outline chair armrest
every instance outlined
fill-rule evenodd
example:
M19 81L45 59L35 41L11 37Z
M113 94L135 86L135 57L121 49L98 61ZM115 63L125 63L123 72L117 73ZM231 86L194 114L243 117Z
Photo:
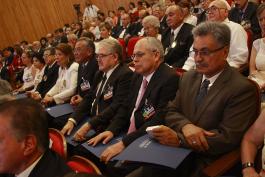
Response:
M226 172L233 167L236 163L240 161L240 150L238 147L237 149L232 151L228 153L223 155L219 158L213 162L205 168L203 170L203 174L207 177L216 177L220 176Z

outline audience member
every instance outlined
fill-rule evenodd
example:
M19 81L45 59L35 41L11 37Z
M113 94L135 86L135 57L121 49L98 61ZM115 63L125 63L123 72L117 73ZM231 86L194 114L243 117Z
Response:
M214 0L201 0L201 2L202 12L198 15L197 16L197 24L201 24L199 23L203 22L207 20L207 10L209 6L209 4Z
M86 6L83 14L83 21L91 20L91 18L93 18L97 17L97 13L99 10L99 9L96 5L92 4L91 0L86 0L86 4L85 2Z
M134 51L133 59L135 64L135 74L133 77L131 85L131 90L126 102L122 105L114 116L113 120L106 130L106 131L100 134L94 138L88 141L89 144L94 146L102 140L104 145L115 136L119 135L129 123L129 128L126 128L127 135L122 138L122 140L115 144L108 147L101 155L101 160L107 162L114 156L121 152L131 143L136 139L146 133L146 128L150 126L163 124L163 120L160 116L160 111L165 108L168 102L174 98L178 85L178 79L174 69L169 67L167 64L163 63L164 57L163 47L160 41L152 37L146 37L137 42ZM117 173L113 176L119 176ZM126 174L121 174L119 175L123 176Z
M126 34L131 34L133 30L132 27L131 23L130 22L130 16L128 14L124 14L122 15L121 16L122 26L117 26L113 28L112 32L112 36L115 38L119 38L123 39L128 35Z
M166 9L165 5L162 3L156 3L158 4L154 4L152 7L152 15L156 16L160 21L160 33L161 33L167 28L168 28L167 22L166 21L166 17L165 13Z
M264 90L265 88L265 62L263 61L265 56L265 46L264 37L254 41L253 44L251 52L249 68L250 75L249 78L257 82L262 90ZM265 31L265 4L261 4L258 8L257 11L257 15L261 29L262 33L264 33Z
M70 45L73 50L74 48L78 38L76 34L69 34L67 35L68 45Z
M245 134L243 139L241 143L241 151L242 171L243 177L263 177L265 174L264 175L264 170L260 169L262 170L260 172L255 170L255 167L261 165L259 164L255 164L255 158L259 158L260 159L262 157L256 157L257 155L258 150L263 146L264 142L265 127L263 126L265 122L265 111L263 111L254 123L248 130ZM264 158L263 156L262 159Z
M181 0L178 4L182 9L184 17L184 21L183 19L184 22L192 25L195 26L197 25L197 17L192 14L191 13L191 3L189 1L185 0Z
M93 42L87 38L82 38L78 39L77 43L76 43L74 51L75 59L76 62L79 63L78 73L77 86L77 94L72 97L70 103L75 106L79 104L82 100L85 95L88 94L89 90L90 90L92 85L93 85L93 80L95 75L98 70L98 65L96 60L95 51L95 46Z
M144 30L145 36L151 37L155 37L156 38L160 41L161 41L161 34L159 34L160 24L159 19L155 16L152 15L145 17L142 22L142 23Z
M36 100L41 100L46 94L55 84L57 80L58 76L59 66L56 62L55 59L55 48L51 47L49 47L45 49L43 57L46 65L43 76L41 81L38 85L35 91L36 92L32 92L28 95L32 98Z
M230 8L229 4L224 0L215 0L211 2L207 11L209 21L213 21L220 22L225 24L230 28L231 34L230 48L227 60L230 66L237 68L239 68L247 63L248 59L247 35L245 31L242 26L234 22L228 20L228 12ZM195 62L193 57L194 53L191 52L189 57L184 66L183 65L183 69L188 70L195 67Z
M107 39L116 39L111 36L111 32L112 28L110 24L106 22L104 22L99 25L100 35L100 40Z
M47 121L44 111L41 105L37 104L35 101L28 99L21 99L17 100L11 101L0 105L0 122L2 126L0 129L2 142L0 148L1 150L0 173L7 173L16 176L45 177L55 177L62 176L71 171L64 161L60 157L59 155L49 149L49 141ZM8 175L0 175L1 177L12 176Z
M245 132L255 119L257 110L258 109L255 86L252 84L236 70L228 65L226 58L228 57L231 34L230 29L224 24L216 22L205 22L197 26L193 31L194 40L193 47L193 51L195 52L196 70L192 70L184 74L180 81L178 90L174 101L170 102L164 112L161 113L160 117L165 119L165 126L162 125L152 131L155 139L162 144L171 146L180 147L191 148L194 152L175 170L147 167L139 168L133 176L149 176L156 177L161 176L198 177L203 176L201 173L203 168L223 154L233 150L238 147Z
M182 67L184 63L189 55L189 48L191 47L193 40L192 33L191 33L193 26L189 24L183 22L183 17L184 19L182 8L177 5L172 5L174 6L169 6L166 11L167 19L167 23L169 27L163 34L162 32L162 43L165 50L165 62L170 65L176 67Z
M75 29L74 34L76 34L77 38L80 38L83 31L83 27L81 22L77 22L76 25Z
M35 55L34 53L33 60L33 65L36 69L36 73L34 79L34 86L32 91L35 91L38 85L42 80L44 74L45 66L45 62L42 55L38 53L36 53Z
M33 57L34 53L30 51L25 51L27 52L23 52L22 57L22 61L25 66L26 66L23 71L23 85L16 91L20 92L24 92L28 90L31 90L34 85L34 81L37 70L34 66L33 63Z
M91 117L90 118L87 123L86 123L79 129L75 135L75 140L79 141L83 140L87 132L91 129L100 132L104 130L108 125L115 114L117 110L124 102L129 92L129 89L132 73L128 66L122 63L122 48L117 40L105 39L100 41L98 45L97 55L97 59L100 71L96 74L94 82L90 93L86 95L75 111L70 117L68 121L62 130L62 133L70 134L75 125L77 125L83 119L87 116Z
M258 21L256 14L258 6L259 5L254 2L253 2L246 0L235 0L234 3L235 3L235 7L232 8L229 12L229 20L241 24L244 28L246 30L250 29L251 30L253 35L253 39L256 39L261 37L261 30L259 26Z
M68 44L62 43L57 45L56 50L55 58L57 62L58 65L60 66L58 74L58 78L55 85L51 88L45 96L42 101L43 104L48 105L55 103L57 104L61 104L66 102L70 100L71 96L75 94L77 86L78 65L74 60L74 55L72 49Z

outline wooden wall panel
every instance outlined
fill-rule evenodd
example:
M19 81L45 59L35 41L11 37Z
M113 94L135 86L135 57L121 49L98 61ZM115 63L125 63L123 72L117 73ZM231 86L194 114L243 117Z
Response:
M12 45L17 42L22 40L26 40L30 42L40 39L40 37L44 36L48 33L54 31L56 28L61 27L66 23L70 23L76 20L76 15L72 5L76 3L81 4L82 13L84 8L84 0L0 0L0 41L0 49L1 49L9 45ZM118 6L122 6L127 7L130 1L136 2L138 0L92 0L92 2L100 8L103 12L107 13L108 10L116 10Z

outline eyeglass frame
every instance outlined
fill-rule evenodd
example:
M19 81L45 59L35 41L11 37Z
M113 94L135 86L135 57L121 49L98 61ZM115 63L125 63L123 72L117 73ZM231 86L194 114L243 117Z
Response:
M113 55L113 53L108 53L110 54L96 54L95 56L97 60L102 59L110 55Z
M225 45L223 46L213 50L209 50L208 48L205 48L201 50L199 50L192 48L194 49L191 51L189 52L194 53L194 56L198 56L199 55L205 57L210 56L212 54L221 50L227 46L229 45Z
M131 58L133 61L136 57L139 58L144 57L142 56L146 55L146 52L139 52L132 54ZM150 51L153 52L159 52L156 50L152 50L154 51Z
M206 9L206 14L209 14L213 12L211 11L215 11L218 10L219 11L223 9L226 10L228 9L224 8L219 8L215 6L213 6Z

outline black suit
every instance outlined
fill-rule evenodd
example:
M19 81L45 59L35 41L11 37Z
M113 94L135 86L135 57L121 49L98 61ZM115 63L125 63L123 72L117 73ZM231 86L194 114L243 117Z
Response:
M124 137L122 140L125 146L129 145L132 141L146 133L145 129L149 126L155 125L162 124L162 120L159 116L159 111L167 105L168 101L173 99L176 93L178 86L178 78L176 74L175 75L175 70L171 68L167 65L163 63L159 67L154 73L150 81L137 109L134 113L135 121L135 126L137 130ZM123 104L122 106L115 115L114 119L110 125L107 129L116 135L120 133L129 124L131 115L133 111L142 82L143 76L139 74L134 74L131 85L130 93L127 99L126 104ZM148 118L144 117L142 112L146 107L148 105L152 105L155 111L155 114Z
M206 11L204 10L202 13L198 14L197 19L197 25L201 23L206 21L207 19Z
M193 26L189 24L185 23L184 23L173 42L174 45L170 45L171 28L168 28L162 35L162 43L165 50L165 62L172 66L177 67L182 67L184 64L186 60L189 55L189 50L193 42L193 38L192 33Z
M54 152L50 150L47 150L43 155L42 157L33 169L29 175L29 177L61 177L68 173L72 171L67 165L65 161L57 154ZM14 175L0 174L0 177L14 177Z
M7 80L5 81L10 81L10 79L9 72L5 66L4 65L1 69L0 67L0 79Z
M124 27L122 26L117 26L113 28L112 31L112 32L111 36L117 39L117 37L118 39L120 35L124 29ZM134 26L130 24L129 24L126 29L124 34L122 38L123 38L128 34L130 34L132 36L134 30Z
M88 92L90 88L91 87L88 87L93 85L93 80L95 75L98 70L98 64L95 57L92 58L92 59L85 64L84 65L80 64L79 65L78 72L77 89L77 94L78 94L82 97L84 97Z
M141 32L141 31L143 27L141 22L136 22L132 24L132 31L130 35L133 36L138 36L138 33Z
M163 33L168 27L166 20L167 16L166 18L166 15L165 15L160 22L160 33Z
M91 118L89 121L93 128L99 131L103 129L107 126L119 107L123 104L129 92L129 88L131 80L132 72L126 65L120 64L112 73L107 80L104 88L98 102L98 112L100 114L91 113L92 103L96 96L97 88L103 77L103 72L99 71L96 75L91 91L85 96L83 100L79 105L74 113L70 117L74 118L78 123L86 116L90 114ZM104 97L111 88L112 90L112 95L110 98L104 99ZM94 103L95 106L97 103Z
M42 80L38 85L36 89L37 93L38 91L43 98L49 90L54 86L57 80L58 76L59 66L58 67L57 63L55 63L49 68L47 65L44 71L44 74Z
M261 37L261 30L259 26L258 20L256 16L256 13L258 6L256 3L252 2L248 2L247 6L244 13L243 12L243 17L241 17L240 9L235 7L230 10L229 15L229 20L233 21L240 24L243 20L246 21L246 20L250 22L251 24L251 29L253 33L253 39L256 39Z

